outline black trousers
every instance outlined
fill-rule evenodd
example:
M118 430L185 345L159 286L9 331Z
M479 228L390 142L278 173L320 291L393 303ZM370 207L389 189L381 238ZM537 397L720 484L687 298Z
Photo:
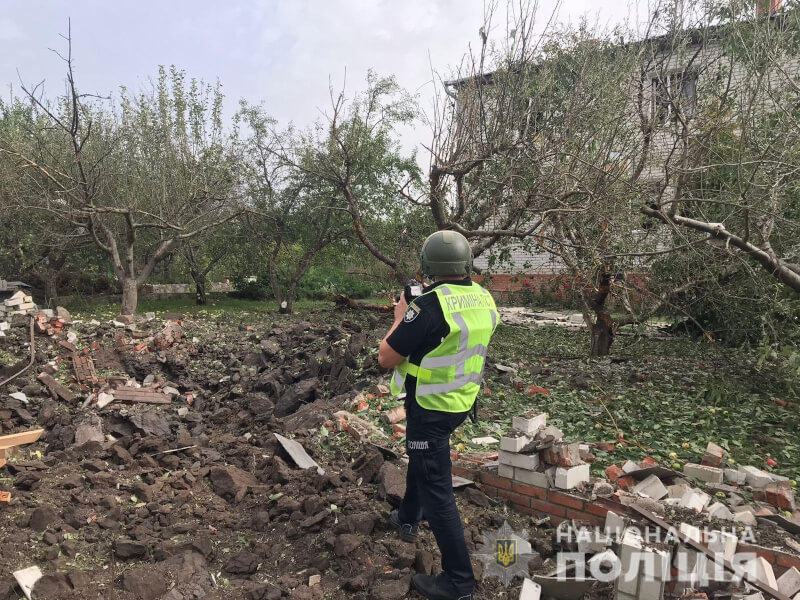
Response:
M453 493L449 438L453 432L466 418L468 413L447 413L423 409L412 399L407 405L407 451L409 458L406 492L399 509L399 517L402 523L415 523L425 518L429 523L442 555L442 570L449 578L459 595L468 595L473 592L474 577L460 517Z

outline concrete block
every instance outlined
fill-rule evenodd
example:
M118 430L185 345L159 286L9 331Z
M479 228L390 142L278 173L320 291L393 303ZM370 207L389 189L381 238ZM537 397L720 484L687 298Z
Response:
M785 572L781 577L777 579L777 589L784 594L788 596L792 596L800 591L800 572L794 566Z
M721 563L717 567L715 561L708 559L706 571L709 580L716 581L730 581L731 575L721 564L722 560L732 561L735 554L738 542L737 537L729 532L713 530L708 537L707 544L708 549L715 554L715 558Z
M550 425L541 430L536 436L537 439L544 439L551 435L554 439L553 440L554 443L560 442L563 438L563 432L557 427Z
M718 468L689 463L684 465L683 471L687 476L711 483L722 483L723 479L723 470Z
M680 506L692 509L699 513L702 512L711 500L711 497L707 494L698 489L692 489L684 494L680 501Z
M551 487L547 476L544 472L542 472L518 468L514 468L514 480L529 485L542 488L547 488Z
M743 485L746 483L746 473L741 472L740 470L727 468L724 471L724 480L732 484Z
M765 558L759 556L745 564L744 568L748 573L752 575L761 582L768 585L774 589L778 587L772 566Z
M622 470L627 474L640 470L640 466L632 461L627 461L622 464Z
M498 464L498 476L510 479L514 479L515 475L515 471L513 466L506 464Z
M708 507L707 511L709 518L715 519L728 520L733 520L734 516L727 506L719 502L717 502Z
M659 500L668 495L668 491L660 479L655 475L651 475L638 483L633 489L634 492L642 496L654 499Z
M671 553L666 550L649 549L654 556L654 571L655 577L651 578L640 578L638 597L642 600L661 600L664 596L664 590L669 572Z
M590 480L590 464L586 464L568 468L558 467L555 472L555 487L562 489L572 489Z
M516 437L502 436L501 441L500 450L510 452L517 453L533 439L524 435L520 435Z
M743 509L745 510L734 511L734 521L743 525L756 526L757 522L753 509L749 506L740 506L735 509Z
M540 600L542 592L541 586L528 578L524 578L519 597L519 600Z
M529 412L524 415L515 416L512 421L512 425L514 429L524 434L532 435L535 434L546 426L547 413L533 414Z
M769 474L753 466L742 466L739 470L746 475L746 484L754 488L760 488L765 486L772 482L772 479Z
M621 573L619 578L617 579L615 587L619 597L619 593L628 594L633 598L637 598L638 590L638 577L626 577L624 576L632 570L635 560L640 566L639 555L642 551L643 543L641 536L637 530L629 528L623 534L619 547L619 558L621 565Z
M499 463L523 469L534 470L539 466L540 462L539 458L537 454L528 455L509 452L501 450L499 453Z
M671 498L680 500L686 493L692 489L690 485L684 484L675 484L667 486L668 493L668 497Z

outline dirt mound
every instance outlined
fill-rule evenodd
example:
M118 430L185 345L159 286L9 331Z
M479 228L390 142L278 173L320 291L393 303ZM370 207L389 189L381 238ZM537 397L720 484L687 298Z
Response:
M97 383L75 381L68 356L56 337L37 337L37 367L1 390L0 427L4 434L43 426L42 442L22 448L0 473L0 490L11 491L12 501L0 504L0 600L16 599L11 572L36 563L45 575L33 590L36 598L196 599L235 598L401 598L408 593L413 572L435 572L439 557L431 532L425 527L417 544L402 544L384 521L391 507L403 494L405 466L389 460L376 448L332 427L334 411L347 410L357 393L373 389L380 375L375 350L386 325L373 315L346 315L327 311L302 320L278 317L270 322L235 323L228 319L135 322L123 328L83 321L69 327L78 335L76 350L95 360ZM481 545L481 534L506 518L519 529L532 529L529 519L506 513L495 501L479 506L460 500L471 551ZM300 470L278 445L274 432L296 439L324 472ZM114 399L100 409L96 393L141 387L156 404ZM52 398L36 376L45 369L77 396L72 405ZM21 326L0 341L0 352L12 358L23 355L26 332ZM481 584L490 598L498 583ZM24 390L26 403L6 396Z

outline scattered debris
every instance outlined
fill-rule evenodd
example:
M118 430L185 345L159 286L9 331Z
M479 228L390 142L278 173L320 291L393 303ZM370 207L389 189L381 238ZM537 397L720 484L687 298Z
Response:
M294 440L291 440L275 432L274 436L300 469L306 469L314 467L320 475L324 475L325 471L309 456L301 444Z
M35 584L42 576L42 572L38 566L33 566L13 572L13 575L17 583L27 599L31 600L32 596L31 595Z

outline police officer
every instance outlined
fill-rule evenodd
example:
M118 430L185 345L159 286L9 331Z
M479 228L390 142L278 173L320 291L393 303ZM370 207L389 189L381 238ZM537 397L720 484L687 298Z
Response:
M426 598L438 600L472 600L474 577L453 492L449 440L451 434L467 417L479 392L489 341L500 319L492 295L469 278L472 259L471 247L465 237L454 231L439 231L428 237L422 246L421 259L423 273L435 281L408 305L402 294L395 310L394 323L379 347L379 364L385 368L394 368L391 385L394 395L404 391L407 416L406 443L409 460L406 492L398 510L392 511L389 520L404 541L414 542L418 535L418 523L424 517L429 523L442 555L442 574L436 576L417 574L412 580L412 586Z

